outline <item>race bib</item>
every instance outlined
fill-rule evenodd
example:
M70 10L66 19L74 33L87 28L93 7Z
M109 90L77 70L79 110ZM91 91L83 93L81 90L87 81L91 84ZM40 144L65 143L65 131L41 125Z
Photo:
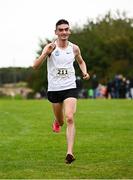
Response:
M66 68L58 68L56 74L57 76L64 77L68 76L68 69Z

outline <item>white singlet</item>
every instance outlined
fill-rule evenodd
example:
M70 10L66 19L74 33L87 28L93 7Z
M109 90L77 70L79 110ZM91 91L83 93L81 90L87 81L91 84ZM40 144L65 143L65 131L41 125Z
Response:
M75 70L73 66L73 64L75 60L75 56L73 50L73 44L70 42L68 42L68 46L64 49L59 48L56 43L56 47L54 50L51 54L49 58L48 56L47 62L48 80L48 91L56 91L65 90L73 88L76 88L76 83Z

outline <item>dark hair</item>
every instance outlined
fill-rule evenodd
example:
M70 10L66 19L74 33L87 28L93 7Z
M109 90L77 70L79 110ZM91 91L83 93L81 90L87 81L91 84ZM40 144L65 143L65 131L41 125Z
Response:
M60 19L58 22L57 20L56 27L57 30L57 26L62 24L66 24L69 25L69 22L68 21L64 19Z

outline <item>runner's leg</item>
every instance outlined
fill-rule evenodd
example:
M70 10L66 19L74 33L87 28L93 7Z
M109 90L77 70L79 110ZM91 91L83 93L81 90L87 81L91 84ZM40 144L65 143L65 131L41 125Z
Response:
M64 102L64 108L66 120L67 126L66 132L67 142L67 154L73 154L73 147L75 135L75 128L74 119L74 115L76 111L76 105L77 99L75 98L70 97L70 98L65 99Z
M63 103L52 103L53 110L55 117L55 119L59 124L61 127L64 123L63 116Z

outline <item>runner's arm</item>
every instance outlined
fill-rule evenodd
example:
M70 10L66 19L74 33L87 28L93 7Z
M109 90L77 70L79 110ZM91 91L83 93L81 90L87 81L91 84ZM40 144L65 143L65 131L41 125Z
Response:
M89 72L88 74L86 64L81 55L81 53L79 47L76 45L74 45L74 49L75 57L78 63L83 75L83 79L88 80L90 77Z
M43 50L41 55L34 61L33 65L33 69L38 69L46 59L47 56L50 55L55 48L56 45L54 43L50 43L46 45Z

